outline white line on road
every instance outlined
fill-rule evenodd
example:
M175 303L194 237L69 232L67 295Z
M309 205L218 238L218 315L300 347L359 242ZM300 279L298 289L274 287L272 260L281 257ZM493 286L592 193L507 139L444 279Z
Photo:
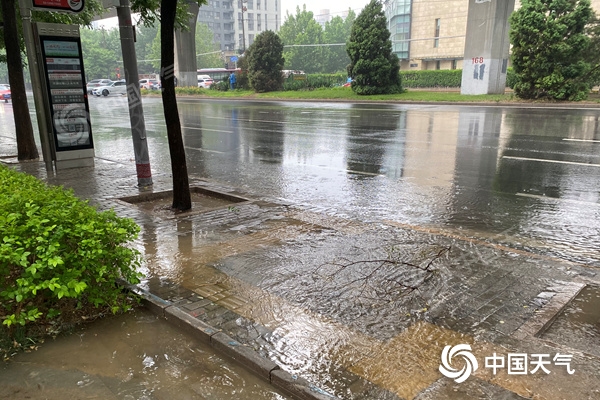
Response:
M581 204L596 206L600 206L600 204L596 202L590 201L586 201L571 199L563 198L559 198L547 196L531 194L527 193L518 192L516 195L521 197L525 197L537 199L548 200L559 202L565 202Z
M216 132L227 133L232 134L233 132L231 131L221 130L206 128L202 128L192 127L182 126L182 129L189 129L205 131Z
M187 149L195 150L199 151L211 153L222 154L226 154L226 152L219 151L206 149L193 147L187 146L184 147Z
M600 140L584 139L574 139L564 138L561 140L566 141L582 142L595 143L600 143Z
M573 165L577 165L593 167L600 167L600 164L594 164L578 162L564 161L559 160L543 159L533 158L521 157L507 156L503 156L503 158L507 159L511 159L525 161L535 161L540 162L553 163Z

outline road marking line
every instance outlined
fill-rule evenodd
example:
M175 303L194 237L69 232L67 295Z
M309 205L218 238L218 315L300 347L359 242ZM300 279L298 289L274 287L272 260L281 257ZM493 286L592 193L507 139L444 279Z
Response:
M578 162L566 161L546 159L530 158L525 157L507 156L503 156L504 159L509 159L525 161L535 161L540 162L553 163L573 165L577 165L595 167L600 167L600 164L594 164Z
M202 148L191 147L189 146L185 146L186 149L194 150L199 151L212 153L221 154L226 154L226 152L218 151L214 150L210 150Z
M207 128L200 128L194 127L182 126L182 129L189 129L205 131L216 132L227 133L231 134L235 132L230 131L213 129Z
M568 202L580 204L600 206L600 204L592 201L586 201L571 199L551 197L549 196L538 195L526 193L519 192L515 194L518 196L532 198L536 199L549 200L559 202Z
M584 142L596 143L600 143L600 140L584 139L576 139L564 138L561 140L566 141Z

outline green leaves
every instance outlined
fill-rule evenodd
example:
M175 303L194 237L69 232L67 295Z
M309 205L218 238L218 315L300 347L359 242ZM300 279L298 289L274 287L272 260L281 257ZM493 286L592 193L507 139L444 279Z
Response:
M135 283L139 281L140 275L136 269L140 264L140 253L126 245L137 237L139 227L131 220L117 217L113 211L101 212L75 197L71 191L56 187L48 187L34 178L0 166L0 231L2 235L0 242L0 317L4 326L24 325L41 320L48 321L58 316L60 310L73 303L73 298L80 304L92 304L118 310L126 306L125 296L115 284L117 277Z
M399 71L399 60L392 52L392 46L390 38L390 33L387 27L387 21L383 12L381 3L376 0L371 0L358 17L353 25L351 35L347 45L347 52L351 62L348 68L348 73L353 79L352 88L354 92L361 95L384 94L401 93L402 89Z
M254 42L250 47L247 54L248 60L248 75L251 87L257 92L265 92L281 90L283 86L283 78L281 71L283 68L284 60L282 56L283 50L283 44L279 36L272 31L266 31L261 33L256 37Z
M584 60L589 46L589 39L584 32L586 25L590 23L593 15L589 0L562 1L550 0L523 0L521 7L511 15L510 22L511 29L510 36L512 47L512 61L515 74L514 90L518 97L528 99L581 100L585 98L593 81L590 64Z

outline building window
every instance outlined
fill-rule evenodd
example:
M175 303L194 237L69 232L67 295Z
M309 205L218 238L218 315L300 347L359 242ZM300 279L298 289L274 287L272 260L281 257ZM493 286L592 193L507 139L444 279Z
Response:
M247 5L248 10L253 10L254 7L253 0L248 0Z
M242 13L238 13L238 29L243 30L243 15Z
M249 31L253 31L254 29L254 15L253 13L249 13L247 14L248 24L248 29Z
M441 61L439 60L437 60L435 65L435 69L438 70L442 69L441 68Z
M277 13L278 9L278 0L275 0L275 10Z
M256 0L256 9L259 10L261 9L261 0Z
M249 34L248 37L249 41L248 45L251 46L253 44L254 38L255 35L253 34Z
M265 30L268 30L268 16L269 15L265 14Z
M453 60L452 61L451 68L452 70L456 70L457 68L457 60L455 59Z
M257 14L256 23L257 21L257 31L260 32L261 30L261 26L262 22L261 18L261 14Z
M436 48L440 47L439 46L440 27L441 23L439 18L437 19L435 19L435 24L434 43L433 47Z
M264 10L267 10L268 8L268 0L264 0Z

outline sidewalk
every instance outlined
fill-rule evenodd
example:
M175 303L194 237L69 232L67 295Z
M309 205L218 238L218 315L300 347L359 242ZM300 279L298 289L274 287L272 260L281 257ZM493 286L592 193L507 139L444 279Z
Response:
M146 210L118 199L140 195L134 172L128 166L97 159L94 168L61 171L57 176L47 176L43 163L8 164L54 185L72 187L77 195L104 209L113 208L121 216L132 218L143 228L136 245L145 256L148 279L133 290L141 294L148 309L193 332L217 350L245 365L261 377L298 399L442 399L501 398L591 399L600 397L597 374L600 369L600 350L581 346L574 348L545 339L543 333L561 309L587 285L600 285L597 271L586 266L504 246L502 238L465 237L441 229L436 231L390 222L367 224L338 217L334 212L264 197L261 193L241 193L220 183L197 180L190 185L250 200L228 206L174 217ZM392 246L403 259L422 266L438 249L451 248L450 253L435 262L435 273L413 295L398 297L385 285L399 276L411 276L417 283L421 277L413 269L383 270L356 284L352 279L373 265L363 262L357 270L336 274L330 262L345 257L351 262L384 259ZM485 356L510 354L570 354L575 374L570 375L561 363L546 366L552 373L509 375L503 367L495 375L484 363ZM465 383L459 384L438 371L444 346L470 343L480 367ZM170 176L155 173L152 193L171 190ZM13 147L0 137L2 156L10 155Z

